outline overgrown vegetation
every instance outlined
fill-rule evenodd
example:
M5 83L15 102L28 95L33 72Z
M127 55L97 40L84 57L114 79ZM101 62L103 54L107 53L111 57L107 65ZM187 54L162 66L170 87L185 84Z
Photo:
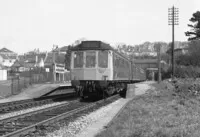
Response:
M191 97L198 98L200 97L200 81L198 78L197 80L191 79L177 79L179 80L175 80L174 83L174 87L175 87L174 91L180 95L185 98L187 97Z
M200 69L199 67L189 66L175 66L175 72L174 76L177 78L191 78L195 79L200 77ZM166 70L162 70L162 79L166 79L171 78L171 73L172 75L171 70L172 72L171 68L170 68Z
M188 43L187 53L185 54L183 54L177 57L176 59L176 63L177 65L186 66L193 66L198 67L196 66L200 67L200 53L199 55L200 51L200 40L194 40L196 41L192 41Z
M175 77L180 78L196 78L200 77L200 53L200 40L196 40L194 41L190 41L186 50L187 52L176 57L175 60ZM171 70L171 68L170 68L167 70L162 71L163 77L164 78L170 78Z
M109 127L95 137L157 137L199 137L200 133L199 129L200 127L200 95L195 93L200 90L200 80L193 83L193 79L189 79L185 80L179 79L172 83L165 81L160 84L154 84L154 88L148 91L148 94L142 95L137 97L130 102L123 110L117 118L112 123L110 127Z

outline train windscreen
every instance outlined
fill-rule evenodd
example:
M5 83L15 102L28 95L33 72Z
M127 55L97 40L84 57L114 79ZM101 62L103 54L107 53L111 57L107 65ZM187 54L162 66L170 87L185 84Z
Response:
M74 52L74 68L82 68L83 66L83 52L81 52L77 51L79 52Z
M98 54L98 66L102 68L108 68L108 51L99 51Z
M96 51L86 51L86 68L94 68L96 64Z

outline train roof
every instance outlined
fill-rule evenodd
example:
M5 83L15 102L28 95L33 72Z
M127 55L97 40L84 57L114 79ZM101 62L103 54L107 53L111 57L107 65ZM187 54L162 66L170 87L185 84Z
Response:
M87 50L111 50L113 51L122 57L127 58L125 59L129 60L128 57L127 57L124 55L123 55L117 51L112 47L110 46L111 45L101 41L82 41L81 43L75 46L70 50L74 51Z
M114 50L110 45L101 41L82 41L81 43L77 45L72 48L72 51L83 50Z

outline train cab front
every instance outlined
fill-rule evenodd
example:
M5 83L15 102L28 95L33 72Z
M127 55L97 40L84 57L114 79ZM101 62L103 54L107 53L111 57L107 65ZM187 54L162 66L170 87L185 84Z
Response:
M99 85L101 85L99 81L103 81L104 77L110 78L111 72L110 66L112 59L112 55L108 48L105 48L105 46L102 46L102 43L98 41L85 41L73 48L72 52L71 53L71 78L72 84L77 90L79 96L83 98L86 97L94 96L98 96L103 92L99 89L103 88Z

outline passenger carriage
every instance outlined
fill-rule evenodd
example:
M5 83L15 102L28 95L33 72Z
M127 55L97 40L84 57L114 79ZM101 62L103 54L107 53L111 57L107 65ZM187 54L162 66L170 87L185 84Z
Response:
M132 64L133 65L134 64L125 57L114 50L110 45L100 41L83 41L82 43L76 46L72 49L71 56L71 78L72 86L76 87L76 89L79 95L83 98L87 96L108 96L114 94L115 92L119 92L126 89L126 83L130 83L134 76L132 72L133 72Z

